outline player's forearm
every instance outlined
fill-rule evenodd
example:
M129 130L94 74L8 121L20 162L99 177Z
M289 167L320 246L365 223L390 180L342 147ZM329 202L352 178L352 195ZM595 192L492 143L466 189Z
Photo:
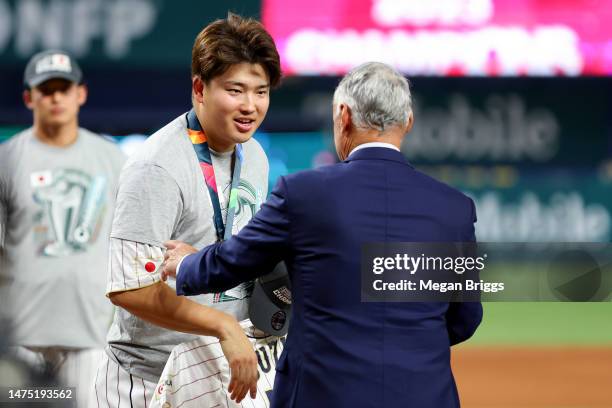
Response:
M228 326L238 324L232 316L209 307L204 306L176 294L173 289L161 281L153 285L139 289L109 294L112 303L125 309L136 316L151 323L171 330L202 335L210 335L220 338L224 338Z

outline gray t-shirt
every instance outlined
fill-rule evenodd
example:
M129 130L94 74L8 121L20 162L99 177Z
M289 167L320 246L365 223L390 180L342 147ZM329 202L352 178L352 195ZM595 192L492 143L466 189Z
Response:
M55 346L75 348L101 348L112 317L112 306L104 296L110 228L119 172L125 160L124 155L114 143L81 128L75 143L67 147L55 147L41 142L33 133L33 129L27 129L0 145L0 228L5 234L4 246L0 260L0 278L4 284L2 294L2 312L12 319L15 329L13 336L15 344L29 346Z
M187 132L185 115L181 115L149 138L139 152L131 156L121 173L115 215L111 234L111 238L159 247L166 241L172 239L184 241L199 249L216 241L216 233L213 220L214 213L211 200L198 159ZM168 357L173 348L180 343L192 340L198 336L167 330L142 320L123 309L118 308L108 338L110 355L132 374L154 382L158 380ZM248 223L266 197L268 178L268 162L262 147L252 139L242 145L244 156L240 178L237 209L232 230L234 234ZM249 292L248 285L241 285L222 294L203 295L191 297L194 301L226 312L241 320L247 317ZM232 153L222 154L211 152L222 212L225 220L230 189ZM110 291L133 289L151 284L159 279L157 271L150 279L133 279L123 276L114 283L111 273ZM147 272L135 271L130 264L125 268L127 273L143 274ZM167 282L174 289L174 281ZM139 282L134 286L128 282Z

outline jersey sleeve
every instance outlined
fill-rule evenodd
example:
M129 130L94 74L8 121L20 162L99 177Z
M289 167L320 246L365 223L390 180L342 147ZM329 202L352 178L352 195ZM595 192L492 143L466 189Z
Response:
M160 272L162 271L160 267L164 259L164 249L160 247L138 242L114 238L111 238L109 248L108 279L106 291L107 295L111 293L137 289L151 285L161 280Z

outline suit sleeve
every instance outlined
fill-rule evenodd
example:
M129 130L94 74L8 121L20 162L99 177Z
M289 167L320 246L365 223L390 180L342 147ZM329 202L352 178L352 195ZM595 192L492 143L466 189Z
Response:
M278 262L288 257L290 245L290 225L287 207L287 188L285 179L281 177L271 193L269 198L262 206L260 210L240 232L229 240L211 245L194 254L185 257L181 263L176 286L178 295L193 295L203 293L217 293L236 286L243 282L251 280L271 272Z
M482 320L483 313L482 304L479 302L451 302L446 313L446 323L451 345L460 343L470 338L475 332ZM470 199L471 212L469 221L463 232L463 238L464 242L476 242L474 224L477 220L474 202Z

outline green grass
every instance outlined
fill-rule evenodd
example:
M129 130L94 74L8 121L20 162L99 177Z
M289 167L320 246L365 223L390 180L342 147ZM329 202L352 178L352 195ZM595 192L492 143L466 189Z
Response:
M476 346L489 345L544 345L548 346L579 345L603 345L612 346L612 302L602 303L536 302L485 302L483 322L474 336L466 345Z

